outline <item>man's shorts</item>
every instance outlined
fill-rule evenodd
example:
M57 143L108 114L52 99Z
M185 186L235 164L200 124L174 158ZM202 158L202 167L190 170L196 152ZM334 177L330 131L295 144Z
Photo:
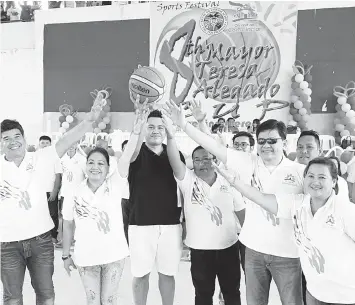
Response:
M155 264L158 272L168 276L175 276L178 271L179 263L181 258L183 245L182 240L182 228L180 224L176 225L158 225L142 226L130 225L128 234L129 238L130 255L131 263L131 272L134 277L142 277L151 272Z

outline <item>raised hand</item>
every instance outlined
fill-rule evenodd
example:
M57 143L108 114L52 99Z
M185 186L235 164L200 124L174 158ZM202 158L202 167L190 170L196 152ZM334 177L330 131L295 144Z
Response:
M217 172L228 181L229 184L233 186L237 177L234 175L229 171L223 168L223 169L217 165L217 164L213 162L212 165L213 167L216 171Z
M88 119L90 121L96 121L99 117L100 113L103 109L106 104L106 101L101 93L99 93L96 97L94 101L94 103L89 114Z
M178 126L182 129L184 130L185 126L186 128L187 121L186 121L184 113L183 114L182 104L179 105L181 106L177 106L174 102L170 101L167 101L165 106L163 109L163 114L164 114L172 120L174 124Z
M188 106L191 111L194 118L199 122L201 122L205 120L207 113L202 111L201 102L193 99L189 104L189 106Z
M129 91L130 95L130 98L134 105L135 110L137 110L141 111L147 107L148 101L149 100L147 97L143 103L140 102L140 96L141 95L137 94L135 99L132 92L133 91Z
M162 116L162 120L166 130L167 136L168 139L172 139L174 137L175 131L171 120L164 114Z
M133 133L136 134L140 134L142 130L144 125L146 124L148 115L149 115L149 110L147 105L147 101L145 101L145 103L138 109L136 109L135 114L135 118L133 128Z

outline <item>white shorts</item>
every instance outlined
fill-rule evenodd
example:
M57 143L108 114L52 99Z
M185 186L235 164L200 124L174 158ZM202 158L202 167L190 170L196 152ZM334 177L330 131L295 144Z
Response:
M159 273L170 276L175 276L178 271L179 264L182 254L183 243L182 242L182 228L180 224L176 225L160 225L142 226L130 225L128 232L132 275L135 277L142 277L151 272L155 264Z

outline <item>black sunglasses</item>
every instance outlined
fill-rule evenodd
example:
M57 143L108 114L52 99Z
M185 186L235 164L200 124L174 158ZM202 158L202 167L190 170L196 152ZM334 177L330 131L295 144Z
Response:
M259 138L257 141L258 144L261 145L265 145L265 143L269 144L270 145L276 144L279 139L283 139L281 138L269 138L265 139L263 138Z

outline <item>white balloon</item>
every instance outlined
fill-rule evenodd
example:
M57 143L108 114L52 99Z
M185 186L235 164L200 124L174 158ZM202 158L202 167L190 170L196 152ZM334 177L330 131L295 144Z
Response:
M70 128L69 127L69 123L65 121L65 122L62 123L62 127L66 129Z
M312 94L312 90L309 88L305 88L307 89L303 89L303 92L308 95L310 96Z
M301 109L303 107L303 103L300 101L298 101L294 103L294 107L297 109Z
M291 102L297 102L298 100L298 96L294 95L291 95L291 99L290 97Z
M98 127L101 131L102 130L106 128L106 124L104 122L100 122L98 125Z
M342 124L336 124L335 129L335 130L340 132L344 131L345 126Z
M310 119L310 115L306 114L302 116L302 118L304 122L308 122Z
M64 134L66 131L66 129L62 127L60 127L59 130L60 133Z
M340 168L342 176L343 175L347 172L348 167L346 163L345 165L345 163L341 161L340 164Z
M341 108L345 113L351 110L351 108L350 104L346 103L344 104L343 104Z
M345 130L341 131L340 135L343 137L348 136L350 135L350 131L348 130Z
M311 95L310 97L309 95L307 101L310 102L312 101Z
M73 122L74 118L70 115L69 114L66 118L66 122L70 123L69 124Z
M303 89L309 88L308 87L309 85L307 81L302 81L300 84L300 88Z
M355 124L355 117L352 117L350 120L351 125L352 124Z
M307 114L307 110L305 108L301 108L300 110L299 108L299 114L303 116Z
M110 118L106 116L106 117L103 118L103 123L108 124L110 123Z
M338 104L342 105L346 103L347 102L347 98L343 96L340 97L339 96L337 100Z
M353 110L349 110L346 114L346 115L348 118L352 118L355 117L355 111Z
M295 77L295 81L299 83L300 83L304 80L304 76L301 74L296 74Z

